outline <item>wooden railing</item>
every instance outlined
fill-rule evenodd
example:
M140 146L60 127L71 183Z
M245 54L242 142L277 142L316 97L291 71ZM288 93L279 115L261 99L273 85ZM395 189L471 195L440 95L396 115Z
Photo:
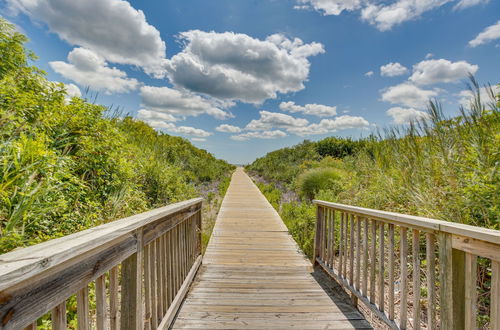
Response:
M422 327L429 329L477 329L477 257L487 258L482 264L491 272L489 329L500 330L500 231L436 220L339 204L316 200L317 210L314 262L320 266L350 292L354 303L362 302L392 329L418 329Z
M76 294L78 329L165 329L169 327L196 272L201 263L201 206L202 200L198 198L178 203L106 224L64 237L8 253L0 256L0 329L36 329L38 319L51 312L52 329L67 329L67 302ZM89 290L95 297L95 301L89 297Z

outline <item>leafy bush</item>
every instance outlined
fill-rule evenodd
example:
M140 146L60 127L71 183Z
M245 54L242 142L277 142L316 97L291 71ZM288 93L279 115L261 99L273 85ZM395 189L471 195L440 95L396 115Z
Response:
M36 57L23 47L27 39L4 20L0 19L0 136L0 254L15 248L62 236L112 220L199 195L196 188L203 182L216 182L226 177L234 167L203 150L197 149L187 140L158 132L144 123L129 117L117 118L110 116L106 108L79 98L68 99L63 85L47 81L42 71L30 64Z
M316 168L308 170L300 175L297 180L297 184L300 194L304 196L310 200L312 200L317 193L321 190L327 190L337 191L341 189L338 185L338 181L340 177L335 169L331 168Z

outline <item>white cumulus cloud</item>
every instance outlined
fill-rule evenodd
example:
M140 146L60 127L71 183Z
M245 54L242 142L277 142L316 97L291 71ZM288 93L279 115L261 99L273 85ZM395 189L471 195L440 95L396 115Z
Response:
M493 94L496 95L500 94L500 86L492 85L490 90L490 87L481 87L479 90L479 96L483 104L487 104L495 102L495 98L491 96L491 91L493 91ZM462 90L457 94L459 103L466 108L470 108L470 104L474 101L475 94L470 90Z
M144 120L147 124L154 128L159 129L163 129L170 132L187 135L203 138L207 137L212 135L212 133L201 129L188 126L176 126L174 123L159 119L150 119L152 120L146 119L148 120Z
M273 131L269 131L249 132L245 133L231 136L230 138L233 140L239 141L243 141L251 139L273 139L287 136L288 135L284 132L280 130L271 130Z
M170 114L161 112L143 109L140 109L138 112L137 118L144 121L158 121L173 122L177 121L177 118L176 118Z
M208 100L198 95L166 87L143 86L140 90L141 102L142 106L146 109L155 111L180 117L197 116L203 114L207 114L218 119L226 119L233 116L229 113L215 106Z
M56 72L82 86L88 86L92 89L98 91L103 91L107 94L116 93L126 93L138 88L139 83L136 79L128 78L125 72L113 67L109 67L103 57L88 49L82 48L74 48L68 55L68 63L63 61L57 61L49 62L50 67Z
M393 77L402 75L407 73L408 69L399 63L397 62L392 62L387 64L380 67L380 70L381 76L388 77Z
M241 132L241 128L239 127L227 124L223 124L216 127L216 131L228 133L237 133Z
M321 117L327 117L337 115L336 106L329 106L318 104L307 104L303 106L297 105L294 102L290 101L288 102L282 102L279 106L281 110L286 111L293 113L298 113L296 112L302 113L306 115L311 115Z
M199 142L205 142L206 140L206 138L191 138L192 141Z
M351 11L361 8L362 0L298 0L297 2L303 5L295 7L298 9L308 9L310 8L320 12L324 15L338 15L345 11Z
M398 85L392 86L386 89L382 93L382 100L388 102L395 104L403 105L407 107L420 108L425 108L430 98L436 97L439 93L435 90L425 90L418 87L412 84L408 83L403 83Z
M229 32L221 33L192 30L180 34L179 38L185 45L184 49L167 61L165 68L170 81L177 86L194 92L206 94L219 99L228 100L238 100L243 102L259 104L270 98L276 98L278 93L286 93L302 90L308 77L310 64L308 57L316 55L324 52L323 45L315 42L308 44L297 38L291 40L281 35L271 35L265 40L256 39L244 34Z
M473 39L474 40L469 41L469 46L474 47L487 43L500 38L500 20L494 24L486 28Z
M364 74L364 75L368 77L372 77L374 74L374 72L373 71L369 71Z
M395 124L404 124L429 118L429 114L426 112L418 110L412 108L392 107L385 112L392 117Z
M445 59L433 59L423 61L413 66L413 73L410 77L409 80L417 84L422 85L441 83L446 83L455 82L467 77L468 73L475 74L479 68L479 66L471 64L465 61L452 62Z
M317 123L311 124L306 126L298 127L292 127L286 130L289 132L301 136L313 135L317 135L335 132L341 130L356 128L365 128L369 126L369 122L365 118L358 116L354 116L344 115L331 119L324 119Z
M259 111L260 118L252 121L246 125L245 129L254 131L259 130L269 130L273 128L279 128L288 129L294 127L302 127L307 125L310 123L305 119L299 118L295 118L291 116L285 114L266 111Z
M147 22L143 12L132 7L129 2L121 0L87 0L83 1L53 0L7 0L11 8L29 15L35 21L40 21L46 23L50 31L54 32L62 39L71 44L90 49L108 61L123 64L130 64L145 68L146 72L161 75L163 62L165 58L166 45L161 38L158 30Z

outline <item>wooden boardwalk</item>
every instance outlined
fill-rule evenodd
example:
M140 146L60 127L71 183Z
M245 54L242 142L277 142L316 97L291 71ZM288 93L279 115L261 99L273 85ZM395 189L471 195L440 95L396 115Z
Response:
M333 301L310 274L311 264L300 251L277 213L242 169L238 168L234 174L229 188L222 204L213 233L203 259L203 264L177 316L173 329L281 329L287 328L306 329L371 329L370 325L354 307Z

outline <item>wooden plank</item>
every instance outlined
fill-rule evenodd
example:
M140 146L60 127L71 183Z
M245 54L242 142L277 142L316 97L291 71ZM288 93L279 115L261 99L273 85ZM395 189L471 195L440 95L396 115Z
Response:
M360 283L361 261L361 252L362 248L361 243L361 220L357 215L356 217L356 229L357 227L356 236L356 269L355 284L355 288L359 291L361 291Z
M153 328L152 323L152 308L151 310L152 302L152 289L151 276L152 278L151 269L151 244L144 245L144 296L145 294L144 301L145 299L144 320L145 322L144 329L149 330Z
M336 243L336 214L335 210L330 209L331 215L332 235L331 257L331 259L330 264L333 270L335 267L335 263Z
M332 257L332 235L333 231L332 227L331 210L327 209L326 215L327 229L327 253L326 263L331 267L332 267L331 263Z
M132 236L114 245L112 249L106 249L96 254L92 253L82 256L79 262L64 266L62 270L50 274L45 277L39 278L36 277L29 281L26 281L16 286L5 289L2 293L4 300L4 304L0 305L0 318L9 315L4 324L0 326L0 329L19 329L24 327L45 314L58 305L58 302L70 296L120 262L123 258L132 254L136 249L136 238ZM11 314L11 310L16 312Z
M155 241L155 261L156 267L155 265L156 276L155 291L153 291L156 298L156 308L157 310L156 315L157 319L153 319L155 324L159 324L163 316L163 299L162 301L163 294L162 289L163 291L162 284L162 273L163 265L162 267L161 248L161 237L158 237Z
M428 316L427 329L432 330L437 329L436 316L436 284L435 273L436 269L435 260L435 235L430 233L426 233L426 251L427 273L427 310Z
M107 310L106 297L107 299L106 292L106 280L105 275L102 275L96 279L95 284L96 306L96 326L97 330L107 330L107 319L106 314Z
M345 215L342 211L342 213L340 213L340 230L339 251L339 262L338 273L341 278L343 273L344 262L345 262L343 257L344 251L345 236L344 235L344 219Z
M52 329L55 330L62 330L67 329L66 307L66 301L63 301L63 302L59 304L53 309L51 314L52 324Z
M165 219L174 214L187 208L193 207L198 210L201 206L202 198L197 198L177 203L112 222L70 235L4 254L0 263L0 292L26 280L31 280L36 276L71 260L78 261L89 252L99 254L103 249L107 249L115 243L122 241L133 234L136 230L160 219Z
M388 293L388 318L393 321L395 316L394 299L394 295L395 287L394 289L395 279L394 273L395 271L394 267L395 255L395 245L394 228L394 224L388 224L388 238L389 242L388 259L388 286L389 284Z
M376 243L377 231L376 229L377 223L375 220L371 220L371 238L370 261L370 302L371 304L375 304L375 295L376 271L375 273L376 267Z
M156 255L157 251L156 247L157 241L155 240L149 243L150 262L149 263L150 271L149 275L150 279L149 282L151 293L150 307L151 309L150 314L151 324L151 328L155 329L159 323L160 316L158 314L158 293L157 295L158 290L157 286L158 284L157 273L156 269L158 265L157 264L157 259Z
M379 221L380 234L379 235L379 254L380 256L378 276L379 281L378 284L378 295L379 299L378 303L380 311L384 313L384 306L385 296L384 292L385 284L385 251L384 253L385 245L385 236L384 223Z
M413 326L414 329L420 329L420 311L421 307L420 300L421 295L420 288L420 255L419 257L420 249L420 232L415 229L412 232L412 239L413 271Z
M368 242L369 236L368 238L369 229L368 231L369 223L367 218L365 218L364 221L364 225L363 246L363 273L362 288L363 296L368 296L368 268L369 270L368 255L369 250L368 247Z
M400 240L401 238L400 247L400 272L401 276L400 303L400 323L399 325L400 329L407 329L407 321L408 299L408 282L407 284L408 276L408 262L407 258L408 252L407 229L406 227L400 227Z
M468 253L498 261L500 261L500 244L494 244L475 239L469 237L453 235L452 238L452 248L464 251Z
M24 330L36 330L37 328L37 321L34 321L33 323L24 328Z
M492 266L491 289L491 305L490 314L491 326L491 330L500 330L500 262L495 260L490 261Z
M312 260L313 266L315 263L315 258L320 257L321 245L321 221L323 209L323 207L318 205L316 208L316 226L314 244L314 252Z
M451 235L446 233L439 233L438 239L439 241L440 282L440 324L440 329L453 329L453 301L452 292L453 288L452 271L452 242Z
M143 319L142 298L142 291L143 249L142 230L138 229L136 233L137 241L137 253L132 255L122 262L121 273L122 284L121 289L121 318L120 323L122 329L131 329L142 330L144 325Z
M193 265L190 271L184 280L173 301L163 319L159 325L157 329L169 329L177 313L180 306L186 295L190 285L194 278L202 262L202 258L203 257L199 256Z
M347 213L345 213L344 218L344 231L345 229L344 238L344 261L343 274L343 278L348 279L348 269L350 264L349 253L349 219L350 215Z
M349 225L350 234L349 245L350 243L349 260L349 282L353 287L354 283L354 276L355 278L354 270L355 272L354 265L354 248L355 244L354 240L355 236L355 231L354 216L350 214L350 227Z
M465 330L465 266L465 252L457 249L452 249L452 286L453 308L452 306L453 314L453 323L454 329L459 330Z
M465 320L464 329L476 329L477 305L477 289L476 285L477 281L477 256L466 252L465 259L465 303Z
M80 289L77 293L77 314L78 330L86 330L90 329L89 316L89 301L88 292L89 294L88 286L83 287L85 288Z
M314 204L332 208L337 210L381 220L401 226L405 226L427 232L439 231L450 234L464 236L491 243L500 245L500 231L452 222L433 219L391 212L370 209L317 200L313 200Z
M114 266L116 267L111 268L109 275L109 289L110 311L110 330L119 330L119 299L118 295L119 285L119 266Z

